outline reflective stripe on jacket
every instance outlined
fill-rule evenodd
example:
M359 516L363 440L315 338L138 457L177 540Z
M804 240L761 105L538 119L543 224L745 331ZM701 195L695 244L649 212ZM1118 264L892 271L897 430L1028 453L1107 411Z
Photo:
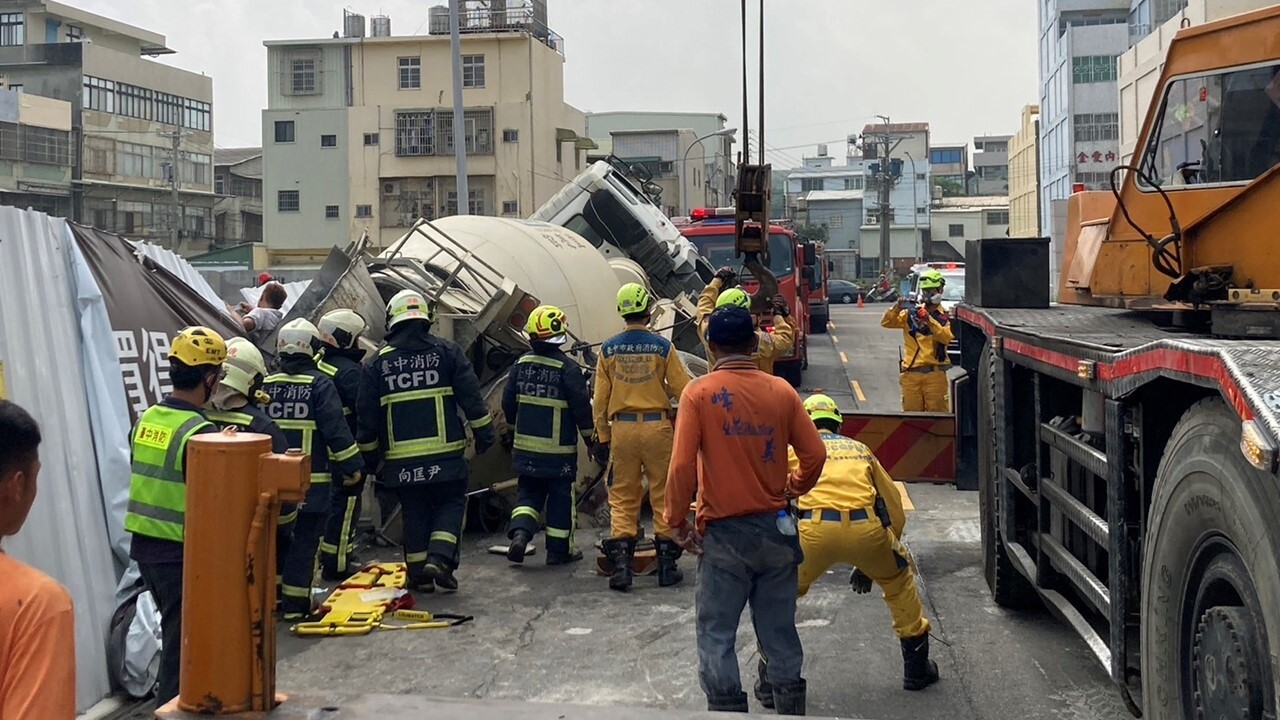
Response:
M590 439L592 432L592 411L585 378L579 365L558 348L537 342L534 350L520 357L511 372L504 392L503 411L514 430L514 463L519 473L543 477L559 477L566 462L576 467L579 436L585 441Z
M198 412L179 409L157 404L147 409L139 419L132 433L132 470L128 506L125 518L125 529L131 533L181 543L184 539L186 492L184 465L186 444L190 437L211 424Z
M285 372L268 376L262 389L271 399L265 409L267 414L286 435L290 447L299 448L312 458L311 484L329 483L333 472L351 476L364 467L359 451L342 412L340 400L331 380L317 369L307 357L306 363L297 363L294 358L287 358L284 363Z

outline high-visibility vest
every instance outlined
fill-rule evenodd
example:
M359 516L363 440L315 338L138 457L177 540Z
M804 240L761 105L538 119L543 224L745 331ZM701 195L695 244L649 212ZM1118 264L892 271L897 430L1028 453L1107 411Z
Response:
M514 449L522 452L556 455L573 455L577 453L578 433L570 415L569 403L562 397L545 397L517 392L518 411L515 420ZM524 379L532 369L547 368L545 382L526 384L533 386L560 387L564 361L530 353L519 358L513 373L517 380Z
M132 471L128 506L125 518L125 529L131 533L176 542L183 542L186 499L184 460L187 441L198 431L212 425L198 412L173 408L163 405L154 405L144 412L133 431L132 442Z

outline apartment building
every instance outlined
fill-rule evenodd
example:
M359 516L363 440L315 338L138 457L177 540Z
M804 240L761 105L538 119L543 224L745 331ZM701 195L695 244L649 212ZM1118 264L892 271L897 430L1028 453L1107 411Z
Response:
M935 145L930 148L930 161L935 186L942 188L943 195L947 197L969 195L968 186L971 176L968 147L966 143L956 145Z
M1039 194L1039 107L1035 105L1026 105L1021 112L1020 130L1009 140L1009 233L1011 237L1041 237Z
M826 227L828 232L827 251L856 251L861 247L866 183L866 162L859 156L847 156L845 165L835 165L825 145L818 145L816 156L802 158L803 166L787 171L786 180L787 216L800 223Z
M420 217L437 218L458 212L450 39L447 8L430 8L428 35L394 36L389 18L373 17L373 35L366 36L363 16L346 14L342 38L268 41L268 108L263 112L264 232L272 263L316 263L335 245L343 245L367 230L375 245L388 246ZM588 146L584 114L564 102L564 41L546 26L546 2L507 2L499 9L482 2L464 2L460 15L464 124L461 141L465 144L468 176L467 212L525 218L579 172Z
M989 196L1007 196L1009 192L1009 143L1013 136L1009 135L975 137L973 141L974 150L973 159L974 176L970 186L970 195Z
M159 63L153 58L174 53L162 35L50 0L0 0L0 75L6 88L70 103L73 144L70 199L50 208L68 212L72 219L139 239L161 242L184 253L206 250L211 242L213 195L212 78Z
M214 151L214 190L217 198L214 210L214 235L218 244L235 245L246 243L259 243L263 242L262 159L262 149L257 147L247 148L219 148Z
M886 263L881 263L880 235L882 222L889 224L889 258L896 269L905 270L923 257L930 240L930 201L932 197L930 127L927 122L865 125L862 132L862 157L866 167L863 223L860 229L861 243L861 276L874 276ZM894 178L887 207L882 207L879 194L881 185L887 178ZM887 157L882 156L884 139L892 149Z
M72 184L72 107L68 102L41 97L13 89L0 91L0 204L39 210L55 216L66 217L70 215Z
M933 261L964 260L967 240L1004 237L1010 234L1010 210L1008 198L999 196L943 197L934 202L931 209L931 240L928 258Z

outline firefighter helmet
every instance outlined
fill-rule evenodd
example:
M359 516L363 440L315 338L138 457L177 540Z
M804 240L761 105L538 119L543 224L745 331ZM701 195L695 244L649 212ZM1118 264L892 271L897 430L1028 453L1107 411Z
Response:
M543 305L534 309L530 315L525 328L531 339L551 343L559 344L564 342L568 326L567 316L560 308L550 305Z
M651 297L647 289L641 284L632 282L622 286L617 293L617 312L624 317L631 315L642 314L648 311L651 301Z
M750 310L751 302L751 298L746 292L739 288L731 288L721 293L716 301L716 307L734 306Z
M172 341L168 355L169 359L175 359L190 367L222 365L227 356L227 345L222 336L208 327L198 326L190 326L181 330Z
M255 385L268 373L260 350L249 340L239 337L234 337L227 341L227 354L224 362L221 384L234 390L247 397Z
M315 355L317 343L322 340L322 336L317 327L307 320L299 318L287 323L280 328L277 338L277 350L280 355L295 354Z
M325 314L320 320L318 329L322 335L336 347L345 349L354 347L359 337L367 328L367 324L362 316L350 309L338 309Z
M403 322L416 319L424 320L430 323L434 323L437 317L437 309L435 303L428 301L423 294L415 290L407 289L399 292L390 300L387 306L387 312L388 320L387 325L388 331Z
M813 421L829 420L838 424L842 423L843 419L834 400L825 394L813 394L804 401L803 406L806 412Z
M942 288L945 284L945 278L940 271L933 269L927 269L921 273L918 285L919 289L924 290L936 290Z

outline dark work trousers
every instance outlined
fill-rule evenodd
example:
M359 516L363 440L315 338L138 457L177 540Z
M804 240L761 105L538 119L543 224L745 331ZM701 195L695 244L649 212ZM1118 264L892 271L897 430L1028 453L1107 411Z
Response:
M735 644L742 611L749 603L758 643L768 660L768 679L777 688L800 683L803 651L795 624L796 599L798 586L797 569L803 558L798 536L785 536L777 529L775 513L712 521L707 525L697 569L696 608L696 631L700 683L711 707L747 701L742 688Z
M425 567L429 558L437 560L451 569L457 569L460 560L459 543L464 523L467 503L466 492L468 480L464 477L459 479L431 483L401 486L397 490L402 509L405 558L411 580L425 578Z
M151 593L161 617L162 647L156 694L157 707L161 706L178 695L179 690L183 585L183 566L182 562L162 563L141 563L137 565L146 586Z
M281 588L282 594L282 609L286 614L309 613L311 609L311 590L314 579L317 553L328 514L327 497L326 504L313 506L309 501L301 507L294 528L293 537L284 560Z
M354 571L348 564L356 526L359 520L364 482L349 487L335 481L330 494L331 500L329 513L320 547L320 563L323 572L329 575L344 575Z
M276 566L277 594L281 593L281 587L285 560L292 542L294 528L298 514L299 505L295 503L282 503L277 528Z
M546 510L546 550L549 555L568 555L574 551L573 535L575 527L574 498L574 474L566 478L543 478L523 475L519 477L516 505L512 512L508 535L510 539L516 530L525 530L531 537L538 532L540 514L545 504Z

